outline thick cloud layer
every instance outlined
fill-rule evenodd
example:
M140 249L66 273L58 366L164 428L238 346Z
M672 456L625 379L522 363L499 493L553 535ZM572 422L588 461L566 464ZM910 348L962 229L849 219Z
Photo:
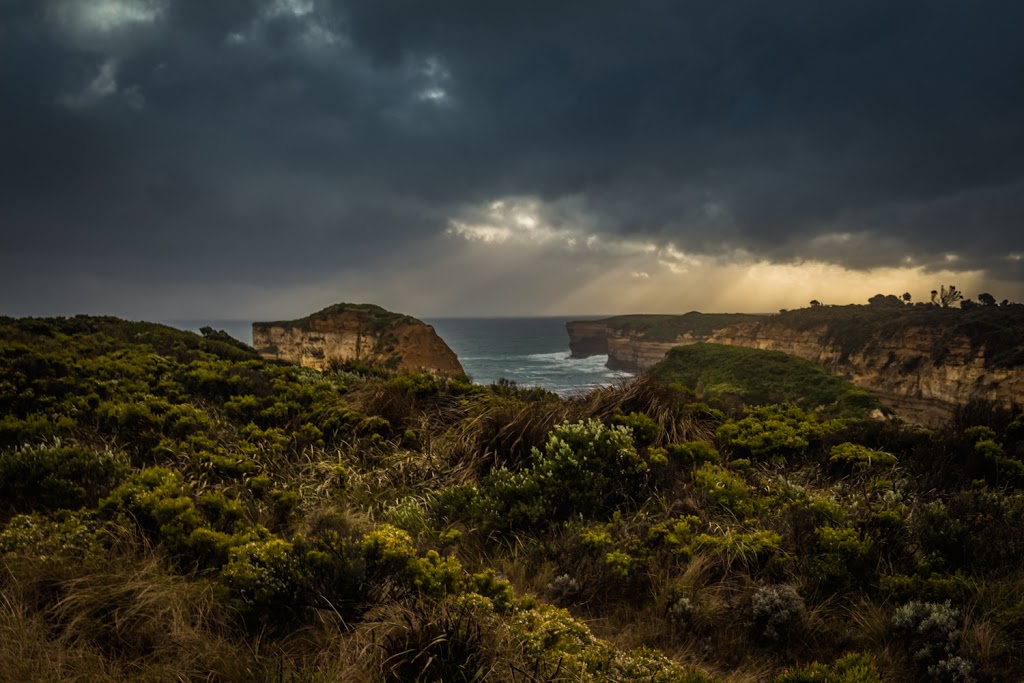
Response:
M998 282L1012 299L1024 294L1024 56L1024 4L997 2L894 1L829 3L803 1L517 3L287 0L0 0L0 226L3 242L0 311L20 314L106 310L144 315L149 304L177 314L255 314L271 305L294 309L359 297L434 314L549 312L557 290L565 306L603 312L601 273L619 272L637 287L658 274L735 273L736 264L834 264L838 270L959 274L982 287Z

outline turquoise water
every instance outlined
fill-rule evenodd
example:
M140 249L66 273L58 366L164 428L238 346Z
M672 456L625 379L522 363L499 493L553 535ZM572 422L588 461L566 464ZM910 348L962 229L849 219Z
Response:
M626 373L612 371L605 367L607 356L596 356L585 359L573 359L569 357L568 338L565 327L567 321L587 318L582 317L426 319L458 356L465 370L477 383L488 384L502 378L514 381L522 387L540 387L565 395L607 385L630 376Z
M602 316L577 316L573 317L511 318L446 318L426 319L457 355L465 370L477 383L488 384L503 378L514 381L522 387L538 386L563 395L584 391L628 378L629 374L610 370L605 367L606 356L596 356L585 359L570 359L565 323L570 320L597 318ZM251 322L242 320L174 320L165 323L179 328L196 331L206 325L223 330L247 344L252 344Z

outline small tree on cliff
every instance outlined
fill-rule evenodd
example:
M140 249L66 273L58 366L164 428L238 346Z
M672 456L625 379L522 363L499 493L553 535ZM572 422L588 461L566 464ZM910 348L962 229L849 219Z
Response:
M822 305L821 302L815 299L816 300L811 300L809 303L810 307L819 307Z
M985 306L994 306L997 304L996 300L994 296L988 293L981 293L977 297L980 303Z
M902 296L902 299L905 303L909 304L912 300L912 296L909 292L905 292Z
M955 303L962 300L963 296L961 292L957 290L955 285L950 285L948 289L944 286L941 286L940 291L931 290L931 302L945 308L949 308Z

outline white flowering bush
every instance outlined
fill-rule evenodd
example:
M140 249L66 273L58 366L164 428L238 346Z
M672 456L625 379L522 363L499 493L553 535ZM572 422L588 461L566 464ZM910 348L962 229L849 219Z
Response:
M752 597L752 616L754 625L761 637L773 642L780 642L796 628L806 610L805 601L792 586L786 585L765 586L757 590Z
M531 466L518 472L512 472L503 468L492 473L485 482L477 508L485 522L497 526L534 526L567 519L575 515L598 517L605 516L641 489L650 465L635 447L631 428L624 426L609 426L592 419L575 423L564 423L553 428L543 451L533 449Z
M909 643L913 659L918 666L926 671L932 680L953 683L970 683L976 680L973 663L958 654L961 638L962 617L959 611L951 606L950 600L940 603L911 601L898 608L892 619L892 629Z

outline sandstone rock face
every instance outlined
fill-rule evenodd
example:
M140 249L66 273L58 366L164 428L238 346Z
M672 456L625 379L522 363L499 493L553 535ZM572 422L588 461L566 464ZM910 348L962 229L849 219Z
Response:
M569 346L571 353L571 357L580 359L598 355L608 355L608 347L605 323L602 319L592 321L571 321L566 323L569 340Z
M253 346L264 358L282 360L321 371L328 370L334 361L356 361L408 372L423 372L445 376L465 374L455 354L430 326L414 318L389 312L377 306L361 304L339 304L299 320L253 324Z
M647 339L643 333L612 330L608 329L607 334L608 361L607 368L632 372L646 370L664 359L670 349L707 340L707 336L695 336L689 333L684 334L671 341L654 341Z
M609 368L642 371L661 361L672 347L704 342L779 351L810 360L874 393L904 419L932 426L950 418L958 405L979 398L1009 409L1024 403L1024 307L1015 305L966 310L911 306L886 309L858 306L803 309L756 320L719 325L713 314L701 314L707 322L694 333L659 336L613 326L614 318L604 321ZM598 324L602 322L568 323L571 341L574 334L581 358L588 348L600 348Z
M633 372L645 370L662 360L670 349L677 346L707 341L714 331L732 323L759 319L764 316L746 314L709 314L694 311L681 315L646 314L617 316L598 320L572 321L566 324L572 358L584 358L595 355L608 355L608 368Z
M736 325L719 331L709 340L714 343L781 351L813 361L870 391L905 419L927 425L938 425L950 417L957 406L971 399L985 399L1007 408L1024 403L1024 372L1021 368L987 367L983 349L974 347L966 337L951 337L944 327L911 326L900 336L872 338L864 347L847 354L829 339L828 329L824 327L796 330L774 320ZM937 347L945 350L938 363L935 358Z

